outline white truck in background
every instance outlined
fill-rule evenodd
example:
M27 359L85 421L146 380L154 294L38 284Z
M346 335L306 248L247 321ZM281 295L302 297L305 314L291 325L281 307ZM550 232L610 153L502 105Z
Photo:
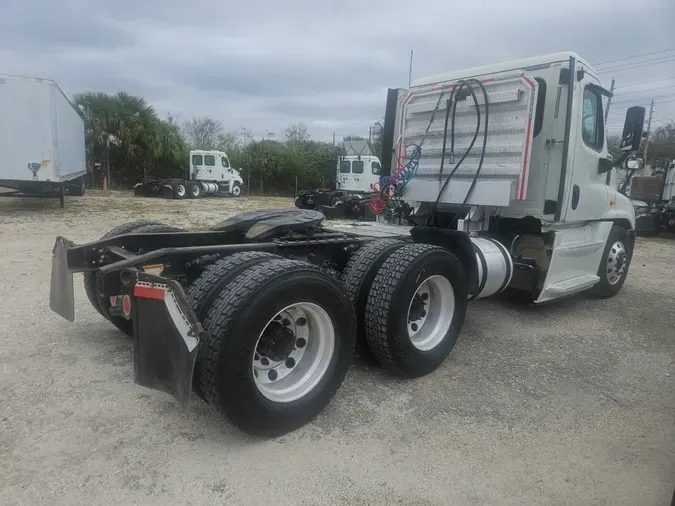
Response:
M229 159L225 152L210 150L192 150L189 154L189 165L186 178L146 179L134 186L134 194L138 196L176 198L174 199L197 198L207 195L230 195L235 197L240 195L243 182L239 171L231 167Z
M357 218L365 216L373 189L380 181L382 168L380 159L376 156L370 155L349 154L338 156L335 178L336 188L327 188L300 191L296 197L295 206L301 209L315 209L319 210L329 217L336 217Z
M53 80L0 74L0 197L59 197L63 208L65 194L81 196L85 191L86 159L84 122L78 111Z

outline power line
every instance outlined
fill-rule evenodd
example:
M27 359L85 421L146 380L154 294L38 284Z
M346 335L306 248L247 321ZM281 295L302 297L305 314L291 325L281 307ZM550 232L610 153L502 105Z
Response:
M642 54L633 56L618 58L619 59L610 60L602 62L595 63L592 65L596 66L603 65L609 63L637 58L671 51L675 51L675 47L670 49L665 49L657 51Z
M662 113L669 114L671 114L671 112L669 111L664 110L666 109L662 109L659 107L655 108Z
M668 85L654 88L642 89L631 91L616 94L613 96L623 96L632 94L637 93L649 92L658 90L662 89L675 88L675 84L671 85Z
M626 103L634 103L642 101L657 100L659 100L663 98L667 98L675 96L675 93L672 93L664 95L656 96L639 97L632 99L623 100L618 102L614 102L614 106L615 105Z
M611 72L620 72L626 70L648 66L670 62L675 61L675 57L669 57L661 61L654 60L649 62L638 65L630 65L623 67L619 67L613 68L603 69L598 72L600 74Z
M675 76L672 77L662 78L654 80L646 81L639 83L629 84L627 85L617 86L616 89L631 87L638 86L645 84L652 84L661 81L663 81L675 79Z

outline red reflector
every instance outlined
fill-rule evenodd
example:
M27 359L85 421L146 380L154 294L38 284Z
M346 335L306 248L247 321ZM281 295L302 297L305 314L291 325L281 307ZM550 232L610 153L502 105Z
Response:
M137 297L153 299L158 300L164 300L165 295L165 291L162 289L136 285L134 288L134 295Z
M129 295L125 294L122 299L122 309L125 316L128 317L131 313L131 304Z

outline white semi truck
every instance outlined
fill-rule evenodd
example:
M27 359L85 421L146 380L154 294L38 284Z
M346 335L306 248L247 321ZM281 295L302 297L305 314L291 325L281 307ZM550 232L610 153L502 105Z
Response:
M189 153L187 178L146 179L134 186L134 195L145 196L160 196L179 199L190 198L197 198L207 195L225 195L240 196L243 182L239 171L233 168L226 153L221 151L207 150L194 150Z
M365 215L374 186L380 182L382 166L378 156L350 154L338 156L335 176L336 188L319 188L312 190L303 190L299 192L295 200L296 207L302 209L316 209L331 217L359 218Z
M78 111L54 81L40 78L6 75L0 75L0 197L59 197L63 208L65 194L81 196L85 191L86 159L84 122Z
M585 291L606 299L617 294L626 280L635 242L635 216L630 201L616 191L614 168L624 162L608 156L602 102L608 94L591 65L574 53L559 53L417 80L400 103L396 130L388 138L400 139L396 167L380 181L372 207L407 205L412 209L402 227L379 223L323 228L321 212L303 209L261 211L237 215L213 227L211 232L185 232L159 223L137 222L123 224L96 241L79 245L57 237L52 259L51 309L73 322L73 272L83 272L86 292L96 310L135 340L134 377L138 384L168 392L185 405L192 389L242 429L253 434L279 435L296 429L316 416L329 402L346 375L356 342L369 350L382 367L409 378L433 373L451 352L462 330L468 301L509 289L524 293L531 302L543 302ZM622 139L623 158L639 148L645 109L632 107L627 113Z

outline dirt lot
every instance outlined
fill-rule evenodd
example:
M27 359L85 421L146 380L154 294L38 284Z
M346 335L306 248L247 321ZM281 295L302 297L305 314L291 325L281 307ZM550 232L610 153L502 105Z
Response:
M628 280L621 294L608 302L582 296L542 307L517 308L502 300L471 303L464 332L447 362L432 375L415 381L404 381L357 361L333 403L314 423L283 438L263 441L243 436L204 403L196 401L183 413L169 396L137 386L132 381L132 342L101 318L87 302L79 274L76 278L76 323L70 324L48 310L50 254L56 234L79 242L96 239L113 226L132 219L151 218L197 230L242 210L293 205L290 199L206 199L195 201L171 201L100 195L69 199L65 211L54 201L1 201L0 217L0 493L2 504L451 504L479 503L668 504L675 485L675 275L675 241L640 239Z

